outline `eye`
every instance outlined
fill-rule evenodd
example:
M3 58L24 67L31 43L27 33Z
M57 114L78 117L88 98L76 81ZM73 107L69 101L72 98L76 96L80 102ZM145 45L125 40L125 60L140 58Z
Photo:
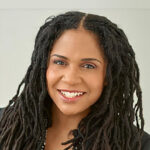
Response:
M91 64L86 64L81 67L83 67L88 69L92 69L96 68L96 66Z
M63 61L59 60L54 60L53 63L59 65L65 65L67 64Z

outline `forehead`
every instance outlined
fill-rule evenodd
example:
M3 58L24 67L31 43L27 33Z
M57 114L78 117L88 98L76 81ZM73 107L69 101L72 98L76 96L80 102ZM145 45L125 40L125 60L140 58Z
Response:
M85 57L88 56L98 56L103 55L103 51L99 44L97 36L93 33L89 31L82 29L72 29L70 30L66 30L55 42L52 49L51 54L58 53L64 55L62 54L73 55L79 55L80 53L81 57L83 54Z

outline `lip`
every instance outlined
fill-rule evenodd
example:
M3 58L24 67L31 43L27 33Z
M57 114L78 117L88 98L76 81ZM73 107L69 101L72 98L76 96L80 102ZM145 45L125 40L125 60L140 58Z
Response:
M75 92L79 92L86 93L86 92L78 90L72 90L62 89L58 89L58 91L71 92L69 93Z
M78 101L82 96L84 96L84 95L86 92L75 90L63 90L65 89L61 90L59 88L58 92L60 96L63 101L69 103ZM83 95L80 95L72 98L69 98L62 94L61 91L72 92L83 92Z

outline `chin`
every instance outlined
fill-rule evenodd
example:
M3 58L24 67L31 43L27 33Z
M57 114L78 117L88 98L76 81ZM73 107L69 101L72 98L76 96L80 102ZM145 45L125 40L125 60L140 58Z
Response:
M64 110L65 109L60 110L64 115L69 116L73 116L77 115L84 116L88 114L89 110L79 110L78 108L78 110L74 108L72 108L69 110L70 109Z
M75 112L73 111L72 113L72 109L71 111L61 111L64 115L69 116L76 115L80 113L81 112Z

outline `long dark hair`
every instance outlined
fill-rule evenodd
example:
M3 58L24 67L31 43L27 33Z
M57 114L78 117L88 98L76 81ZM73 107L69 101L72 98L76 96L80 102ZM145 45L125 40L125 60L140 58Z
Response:
M52 101L47 91L46 82L46 73L48 57L54 42L65 30L76 29L81 26L85 29L97 35L99 43L103 50L108 63L106 76L107 84L104 88L102 95L91 108L91 112L84 118L80 122L77 129L71 131L74 135L76 130L83 136L78 136L65 143L69 143L74 147L79 147L79 149L88 150L141 150L141 139L144 126L144 122L142 110L142 94L139 82L139 70L135 58L135 54L124 32L113 23L105 17L92 14L87 14L76 11L70 11L57 16L49 17L39 31L36 37L34 49L32 56L30 65L25 76L19 86L16 95L10 100L8 105L5 109L3 116L0 122L0 147L4 150L29 150L31 149L38 150L44 139L46 128L50 127L52 123L51 116L51 107ZM20 90L22 86L22 91Z

